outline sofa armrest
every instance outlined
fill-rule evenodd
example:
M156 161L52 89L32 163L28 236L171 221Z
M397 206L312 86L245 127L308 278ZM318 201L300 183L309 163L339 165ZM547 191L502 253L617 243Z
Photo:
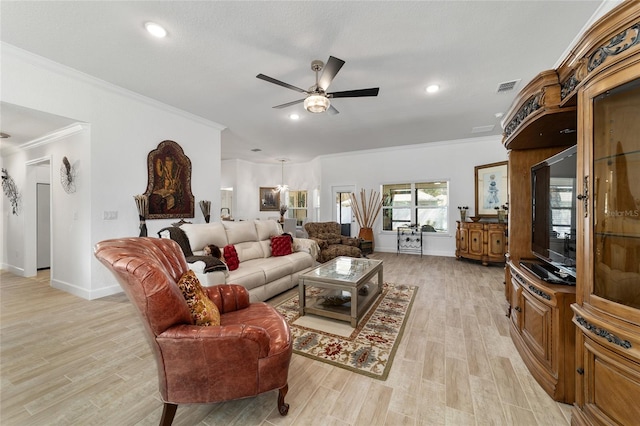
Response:
M311 255L315 261L317 260L320 250L319 244L316 240L308 238L294 238L293 249L294 252L305 252Z
M358 247L360 246L360 240L357 238L351 237L341 236L342 244L351 246Z
M244 286L233 284L222 284L209 287L204 287L207 292L208 297L216 304L221 314L247 308L250 303L249 293Z
M312 237L308 238L316 242L321 250L328 248L328 244L326 240L321 239L314 237Z
M156 340L163 351L184 351L186 356L189 352L189 341L202 348L202 353L217 353L227 350L231 352L241 352L245 349L253 348L248 351L256 350L259 358L268 357L270 346L270 337L267 331L262 327L244 324L234 324L226 326L208 326L180 325L172 327L157 336Z

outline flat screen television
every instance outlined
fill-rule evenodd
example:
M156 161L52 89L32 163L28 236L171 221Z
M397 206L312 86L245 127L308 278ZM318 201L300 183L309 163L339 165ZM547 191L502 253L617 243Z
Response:
M576 186L577 148L574 146L533 166L531 170L532 190L532 251L535 256L542 261L539 267L534 266L536 274L547 281L565 284L575 284L576 270Z

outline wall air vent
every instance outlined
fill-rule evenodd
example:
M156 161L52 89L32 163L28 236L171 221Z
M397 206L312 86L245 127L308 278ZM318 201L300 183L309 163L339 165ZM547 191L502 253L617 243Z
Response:
M500 93L509 91L513 90L516 85L522 80L518 79L517 80L513 80L505 82L499 84L497 89L497 93Z

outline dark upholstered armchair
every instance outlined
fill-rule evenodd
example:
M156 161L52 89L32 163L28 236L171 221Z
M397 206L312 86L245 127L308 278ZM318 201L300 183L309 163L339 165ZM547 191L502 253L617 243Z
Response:
M289 405L284 402L288 387L288 372L292 349L289 327L281 315L272 307L264 303L250 303L247 289L238 285L221 285L203 288L220 312L220 326L195 326L189 307L177 283L188 269L184 254L176 242L170 239L142 238L126 238L102 241L95 246L95 255L115 276L142 319L158 367L159 389L164 404L161 425L171 425L178 404L211 403L254 396L269 391L279 389L277 404L280 415L287 415Z
M340 230L340 225L336 222L310 222L305 224L305 228L310 238L316 241L320 248L319 262L326 262L338 256L361 257L361 251L359 247L360 244L359 239L350 237L342 236Z

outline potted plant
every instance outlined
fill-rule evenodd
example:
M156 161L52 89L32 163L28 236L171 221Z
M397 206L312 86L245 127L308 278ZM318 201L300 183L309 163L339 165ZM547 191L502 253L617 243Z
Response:
M466 220L466 216L467 210L470 208L467 206L458 206L458 208L460 212L460 216L461 222L465 222Z

